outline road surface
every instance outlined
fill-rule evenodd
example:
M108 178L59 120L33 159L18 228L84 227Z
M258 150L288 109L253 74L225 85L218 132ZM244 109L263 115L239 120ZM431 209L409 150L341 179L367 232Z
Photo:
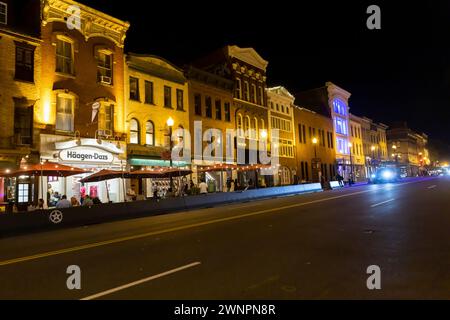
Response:
M282 299L371 299L388 298L413 299L450 298L450 177L412 179L396 184L358 186L339 190L221 206L213 208L164 215L0 239L0 299ZM72 265L80 266L81 274L81 290L69 290L66 285L67 268ZM381 290L368 290L366 281L369 276L366 271L369 265L378 265L381 271Z

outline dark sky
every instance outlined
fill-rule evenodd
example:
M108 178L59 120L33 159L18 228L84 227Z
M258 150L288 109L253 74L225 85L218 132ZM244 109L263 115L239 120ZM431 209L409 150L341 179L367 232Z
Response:
M235 44L243 47L252 46L268 62L268 85L283 85L293 93L323 85L330 80L353 94L350 100L351 112L357 115L364 115L387 124L399 120L406 120L415 130L425 132L435 141L450 144L450 24L450 1L392 1L387 2L311 1L298 0L260 1L204 1L98 0L79 0L84 3L131 23L126 44L126 51L159 55L179 65L186 63L226 44ZM381 9L381 30L367 30L366 25L366 10L369 4L378 4Z

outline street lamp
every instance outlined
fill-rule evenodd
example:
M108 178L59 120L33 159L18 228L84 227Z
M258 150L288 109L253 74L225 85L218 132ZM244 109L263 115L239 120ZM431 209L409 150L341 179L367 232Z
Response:
M351 142L347 145L349 146L350 160L350 171L349 184L350 186L353 182L353 169L352 152L352 148L353 146Z
M174 121L172 117L169 117L166 123L169 129L169 141L170 163L170 167L172 167L172 128L174 124ZM173 191L173 178L171 174L170 176L170 186L172 193Z
M315 159L316 158L317 158L316 146L318 142L318 139L314 137L312 140L312 142L314 146Z

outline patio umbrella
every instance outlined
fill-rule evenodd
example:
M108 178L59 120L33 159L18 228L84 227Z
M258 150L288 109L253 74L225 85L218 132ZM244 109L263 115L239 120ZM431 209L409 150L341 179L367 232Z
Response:
M103 169L87 177L80 180L81 183L85 183L96 182L105 181L105 184L107 193L108 203L110 200L110 195L108 186L107 181L108 180L119 178L128 178L129 172L125 171L110 170L104 169ZM125 190L123 190L124 194L124 198L125 196Z
M80 179L80 182L85 183L94 182L98 182L112 179L121 178L127 178L129 173L129 172L120 171L103 169L103 170L97 172L92 174L87 177Z
M17 170L7 173L2 174L3 177L16 177L28 175L29 176L53 176L66 177L78 174L86 173L83 169L78 168L64 165L46 162L42 164L24 164Z

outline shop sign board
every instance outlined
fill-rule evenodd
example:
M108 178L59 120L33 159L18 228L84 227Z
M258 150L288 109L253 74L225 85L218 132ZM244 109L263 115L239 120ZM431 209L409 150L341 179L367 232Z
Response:
M76 148L71 148L59 151L59 158L62 162L75 163L98 164L108 164L114 162L114 155L111 153L104 150L98 148L88 147L74 147Z

